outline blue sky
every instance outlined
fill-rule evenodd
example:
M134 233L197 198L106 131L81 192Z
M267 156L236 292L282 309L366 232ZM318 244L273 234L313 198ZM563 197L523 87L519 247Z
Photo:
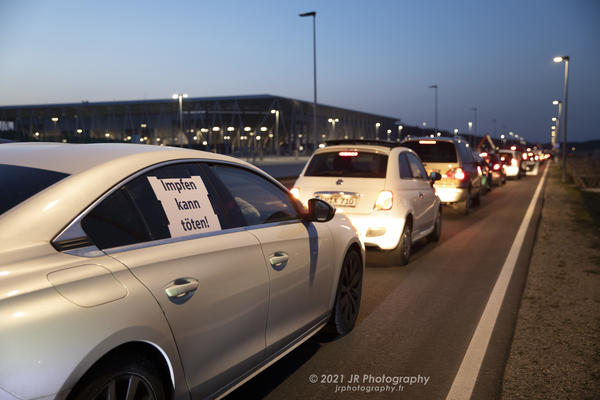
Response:
M317 10L318 102L401 118L406 124L434 126L434 91L427 86L439 85L439 127L467 131L467 121L474 120L473 106L478 108L479 133L493 130L492 118L497 120L497 133L509 129L532 141L548 141L555 109L550 101L562 98L564 65L551 63L554 55L570 55L568 124L570 140L600 139L595 113L600 109L600 0L489 0L323 1L122 1L0 0L0 105L168 98L175 92L185 92L194 97L267 93L312 101L312 21L296 14Z

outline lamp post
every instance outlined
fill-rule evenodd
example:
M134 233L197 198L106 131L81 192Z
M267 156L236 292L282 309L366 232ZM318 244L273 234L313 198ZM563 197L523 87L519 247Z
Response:
M398 127L398 134L397 139L398 143L400 141L402 136L402 132L403 128L404 128L402 124L399 124Z
M314 83L314 94L313 117L313 142L315 146L317 142L317 79L316 56L316 12L314 11L304 13L298 15L301 17L313 17L313 61Z
M564 111L562 131L563 133L563 142L562 165L562 182L565 183L566 181L566 164L567 142L567 115L568 93L568 80L569 60L569 56L559 56L552 59L556 63L560 63L564 61L565 65L564 82Z
M279 151L280 153L279 146L279 115L280 111L276 109L274 109L270 110L271 114L275 114L276 121L275 124L275 141L274 139L275 145L275 152L277 157L279 157Z
M180 144L181 145L183 145L183 126L182 105L182 99L188 97L188 94L184 93L185 94L177 94L177 93L172 95L173 100L174 99L178 99L179 107L179 131L178 136Z
M429 86L429 88L433 88L435 92L434 101L434 113L435 129L436 133L438 129L438 85L436 84L434 85Z
M471 110L474 111L474 133L476 136L478 132L477 115L477 111L478 111L477 107L472 107Z
M376 140L379 140L378 131L379 133L379 128L381 124L380 122L376 122L375 124L376 132Z
M336 123L340 121L339 120L338 118L330 118L329 117L328 122L332 124L332 139L337 139L335 131Z
M554 144L556 144L556 141L559 136L558 136L561 129L562 129L560 123L561 118L562 114L562 101L558 100L554 100L551 104L558 106L558 114L556 120L556 126ZM553 151L555 150L553 147ZM566 140L565 143L563 144L566 144Z

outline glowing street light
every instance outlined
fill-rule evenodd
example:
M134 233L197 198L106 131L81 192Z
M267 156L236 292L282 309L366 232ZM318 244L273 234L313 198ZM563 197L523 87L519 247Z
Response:
M381 125L380 121L375 123L376 133L376 137L377 141L379 138L378 134L379 130L379 128Z
M335 130L336 124L340 120L337 118L330 118L329 117L328 122L332 124L332 138L336 138Z
M183 98L187 98L189 96L185 93L181 94L176 93L172 95L173 100L174 99L178 99L179 107L179 131L178 136L182 137L181 138L180 143L183 143L183 126L182 105L182 100Z
M565 183L566 181L566 169L567 137L567 116L568 94L568 77L569 63L570 59L569 56L558 56L553 59L554 63L558 63L565 62L564 85L564 111L562 131L563 131L563 142L562 165L562 182Z
M271 114L275 114L276 121L275 122L275 139L274 141L276 156L279 156L279 117L280 111L276 109L272 109L270 110Z

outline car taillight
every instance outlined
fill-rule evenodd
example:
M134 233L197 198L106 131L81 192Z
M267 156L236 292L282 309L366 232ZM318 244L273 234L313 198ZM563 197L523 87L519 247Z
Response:
M299 199L300 191L301 190L297 187L293 187L290 191L290 192L295 198Z
M461 181L465 179L466 175L464 171L459 167L460 168L456 168L448 170L444 175L445 178L451 179L455 179Z
M479 176L480 174L481 176L482 172L481 166L477 166Z
M529 156L525 153L523 153L523 158L525 161L528 157Z
M517 161L516 159L512 159L511 161L511 165L513 166L517 166Z
M495 164L493 165L493 169L496 170L496 171L500 169L500 164L496 163L498 164Z
M389 210L392 208L393 204L393 195L391 191L381 191L378 196L375 203L374 208L375 211L382 210L382 211Z

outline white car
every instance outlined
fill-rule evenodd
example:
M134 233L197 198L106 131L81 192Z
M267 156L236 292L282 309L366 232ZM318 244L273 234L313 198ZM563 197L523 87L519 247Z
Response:
M521 153L515 150L509 149L502 149L498 151L500 158L502 162L505 166L505 173L507 177L516 179L520 179L522 172L522 160Z
M21 143L0 145L0 350L0 399L166 399L213 398L223 396L327 326L335 334L345 334L353 328L359 310L364 262L364 248L350 222L322 200L312 199L306 211L280 183L244 161L212 153L147 145L100 144Z
M403 265L408 263L413 242L428 236L431 240L438 240L441 232L441 206L432 184L441 177L439 173L435 172L428 176L417 154L411 150L393 143L380 141L341 141L329 141L328 146L316 150L295 183L292 193L303 202L315 197L325 200L335 207L349 218L358 231L361 239L366 246L388 251L392 262Z

